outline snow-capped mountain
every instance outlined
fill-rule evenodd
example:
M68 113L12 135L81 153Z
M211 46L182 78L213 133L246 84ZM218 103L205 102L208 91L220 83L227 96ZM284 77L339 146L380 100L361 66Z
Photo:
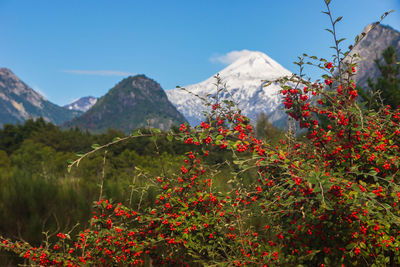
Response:
M89 109L96 103L98 99L95 97L90 96L86 96L86 97L79 98L78 100L74 101L71 103L64 106L64 108L66 108L70 110L76 110L80 111L85 112Z
M277 126L283 127L286 120L286 115L281 109L281 97L279 96L280 86L274 83L267 87L262 87L266 82L262 81L272 81L278 78L291 75L291 72L286 69L274 60L262 52L251 52L239 58L220 72L219 75L226 84L227 91L230 93L225 96L232 95L233 99L246 116L255 121L257 115L263 112L268 115L270 122ZM173 89L166 92L169 99L184 116L192 126L198 125L202 121L203 117L202 111L207 110L200 99L180 89ZM203 96L216 93L215 79L214 76L202 82L184 87L185 89L198 95Z

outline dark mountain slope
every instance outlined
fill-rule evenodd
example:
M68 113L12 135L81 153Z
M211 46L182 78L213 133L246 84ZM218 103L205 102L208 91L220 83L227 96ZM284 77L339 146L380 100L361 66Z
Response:
M173 125L178 125L186 121L184 118L169 101L164 91L159 84L143 75L138 75L133 77L129 77L121 81L104 96L100 98L94 106L81 116L65 124L68 127L75 126L95 132L104 132L109 128L114 128L128 133L137 128L149 126L167 130Z

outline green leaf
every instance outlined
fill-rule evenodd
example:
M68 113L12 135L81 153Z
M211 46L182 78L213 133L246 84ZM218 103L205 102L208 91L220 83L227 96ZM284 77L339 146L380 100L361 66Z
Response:
M279 160L279 156L275 154L272 154L270 157L271 160Z
M141 131L139 130L141 129L138 129L136 130L130 135L134 136L138 136L142 135Z
M325 0L326 5L329 5L331 1L332 0Z
M335 20L334 24L335 24L340 21L340 20L344 17L340 16Z
M169 135L166 136L166 137L169 142L171 142L173 140L173 136Z
M224 136L222 135L218 135L216 138L216 140L219 140L224 139Z
M156 134L160 134L161 132L161 130L157 128L152 128L151 131Z
M346 38L342 38L338 40L337 43L338 44L343 41L347 39Z
M375 170L371 170L370 172L369 170L369 175L374 176L376 176L378 174Z
M327 31L333 34L334 34L332 30L330 29L324 29Z
M311 172L309 177L308 178L308 182L315 185L318 183L319 179L320 173ZM316 190L318 187L319 192L320 190L319 186L313 189Z
M266 166L267 164L267 162L263 160L261 161L258 162L258 163L262 168L262 166Z
M324 257L324 263L328 265L328 267L331 263L331 261L329 257Z
M321 188L319 186L315 186L313 192L317 193L321 192Z
M353 249L356 245L356 243L349 243L346 247L346 249Z
M94 144L90 147L92 147L92 149L97 149L101 146L98 144Z

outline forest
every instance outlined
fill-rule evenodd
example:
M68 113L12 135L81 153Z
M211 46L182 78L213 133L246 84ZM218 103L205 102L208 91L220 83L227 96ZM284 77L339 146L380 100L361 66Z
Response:
M150 136L133 139L111 147L102 153L98 153L82 161L79 166L68 171L68 161L75 158L80 154L90 151L94 144L106 144L118 138L126 137L125 133L110 129L106 134L93 134L79 130L78 128L65 130L41 119L34 120L30 119L22 125L6 124L0 132L0 233L5 236L28 241L32 244L41 244L44 231L54 238L56 233L69 230L74 227L75 231L85 228L92 214L92 203L100 198L111 199L116 202L120 202L129 207L135 208L139 205L146 208L154 204L155 195L159 194L154 177L160 174L161 165L166 174L171 174L179 168L186 152L196 148L179 141L170 142L163 136L153 141ZM224 175L228 170L223 166L226 160L231 160L229 153L217 152L207 159L210 166L221 165L218 183L220 190L227 190ZM258 121L258 134L266 138L268 134L276 142L279 138L279 130L268 124L266 116L262 115ZM16 260L16 256L2 252L0 262L3 265ZM140 129L143 134L149 133L149 129ZM179 131L176 127L172 132Z

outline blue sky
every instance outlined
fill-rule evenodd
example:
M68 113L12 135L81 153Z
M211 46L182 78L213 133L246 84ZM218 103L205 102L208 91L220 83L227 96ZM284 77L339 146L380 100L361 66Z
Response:
M164 90L199 82L221 70L226 65L217 59L232 51L249 50L262 51L291 71L297 70L293 63L303 52L321 57L329 57L334 52L328 48L332 45L331 35L323 29L329 27L328 17L320 12L326 9L323 0L203 0L199 1L181 0L151 0L145 1L93 0L0 0L0 66L9 68L26 83L56 104L63 105L83 96L91 95L99 97L103 95L124 77L136 74L144 74L160 83ZM383 22L400 31L400 0L332 0L331 7L334 16L344 16L337 29L339 36L348 39L344 47L368 24L377 20L386 10L399 10L391 15ZM309 70L314 77L317 72Z

